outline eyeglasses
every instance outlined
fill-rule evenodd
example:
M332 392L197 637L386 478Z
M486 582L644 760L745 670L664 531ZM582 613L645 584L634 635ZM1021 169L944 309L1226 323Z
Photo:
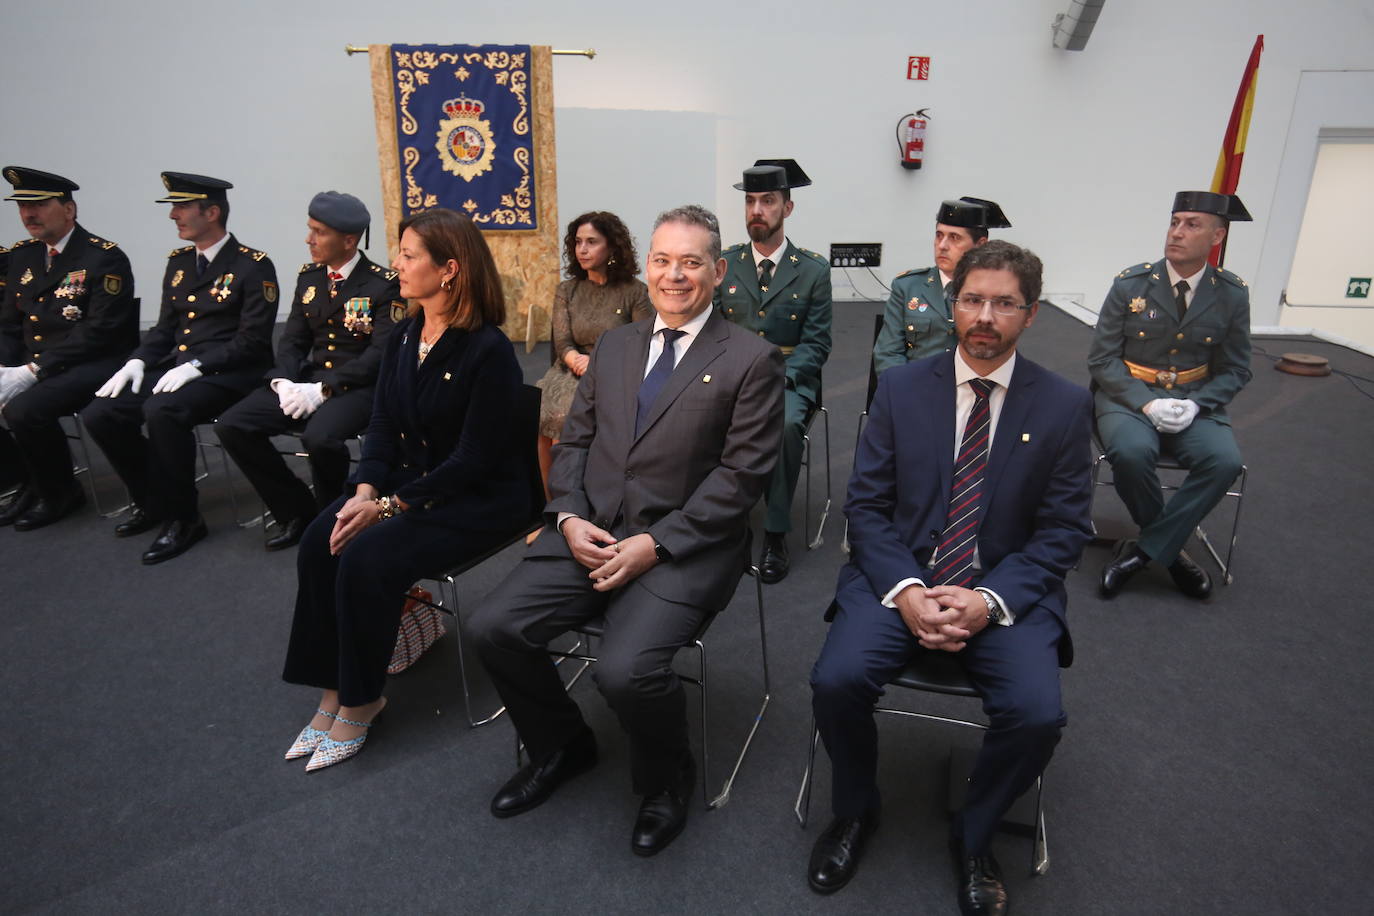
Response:
M1015 315L1017 311L1029 311L1033 306L1018 304L1009 298L1001 297L986 297L970 294L961 294L955 302L958 309L968 312L976 312L981 311L985 303L990 306L994 314L1000 317L1010 317Z

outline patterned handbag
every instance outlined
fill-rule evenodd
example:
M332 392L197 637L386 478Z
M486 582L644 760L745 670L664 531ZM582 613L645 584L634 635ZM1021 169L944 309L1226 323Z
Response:
M397 638L392 657L387 669L388 674L396 674L408 669L434 643L443 635L444 629L441 613L429 604L434 599L430 591L414 585L408 592L401 615Z

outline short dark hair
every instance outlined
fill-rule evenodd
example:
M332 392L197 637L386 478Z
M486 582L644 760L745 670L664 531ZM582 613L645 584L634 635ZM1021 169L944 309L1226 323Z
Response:
M987 228L981 227L965 227L976 246L981 240L988 238L989 232Z
M965 252L957 264L952 278L953 296L957 298L963 287L967 275L974 270L1009 270L1016 276L1026 305L1037 303L1041 295L1043 266L1041 260L1031 251L1003 240L993 240Z
M630 281L639 273L638 257L629 231L618 216L608 211L589 211L578 216L569 223L563 245L565 259L567 263L566 276L573 279L586 280L587 273L578 262L576 256L576 233L583 226L589 224L608 241L609 258L606 270L608 286Z
M204 213L208 207L214 206L220 208L220 213L218 223L221 228L227 230L227 224L230 211L230 206L227 199L221 199L217 200L196 200L195 202L200 212Z
M448 326L473 331L485 324L500 325L506 321L506 309L502 283L485 238L466 215L443 207L412 214L399 224L398 239L409 229L413 229L433 262L439 267L454 259L460 266L459 276L448 291L449 299L446 314ZM407 312L413 316L420 307L417 302Z
M658 216L653 227L655 231L663 224L671 222L698 226L707 230L709 235L709 254L713 262L719 260L721 253L721 239L718 219L712 212L698 205L690 204L665 211Z

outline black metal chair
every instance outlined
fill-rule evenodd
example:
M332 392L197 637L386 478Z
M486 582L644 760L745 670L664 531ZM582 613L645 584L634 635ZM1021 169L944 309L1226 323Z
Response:
M515 522L512 534L482 553L446 569L424 577L420 581L433 581L438 585L439 599L422 603L454 617L454 632L458 650L459 667L465 710L470 726L475 728L490 723L504 713L504 705L479 720L473 716L470 686L464 659L462 630L457 585L457 581L462 575L512 546L523 541L530 534L544 526L543 508L546 502L544 487L539 468L537 445L541 391L535 386L524 385L518 399L514 429L514 449L523 458L532 509L529 517Z
M728 802L733 785L768 707L771 697L762 581L756 565L746 566L746 575L753 579L757 608L760 641L762 693L757 711L728 776L717 793L711 795L710 760L710 726L707 678L707 653L703 638L713 619L708 617L702 628L683 649L696 651L695 674L678 674L682 680L699 687L702 753L701 777L703 801L707 810L723 807ZM593 647L604 631L604 621L598 618L572 630L578 639L577 645L567 650L549 650L559 661L574 660L584 662L566 683L570 690L588 667L598 661ZM517 765L521 759L521 747L517 736Z
M967 678L962 667L953 656L939 651L922 649L918 651L904 669L889 685L913 691L979 699L980 695ZM1049 867L1045 822L1042 800L1043 775L1031 791L1034 795L1033 838L1031 870L1034 875L1045 875ZM812 717L806 769L794 808L800 827L805 828L808 817L816 750L820 735ZM984 730L988 727L977 721L955 718L905 709L877 705L876 712Z
M873 358L870 352L867 393L864 408L858 416L855 444L855 455L861 440L862 433L877 386L878 376ZM883 326L884 315L880 311L874 317L873 345L875 345ZM842 548L845 553L849 553L849 545L847 537L848 527L848 521L846 516Z
M1224 561L1203 527L1199 524L1193 533L1218 567L1224 584L1229 586L1233 581L1233 556L1237 540L1239 523L1249 468L1242 463L1241 470L1223 497L1235 499L1235 510L1233 514L1229 540ZM1094 422L1093 437L1094 459L1092 464L1091 477L1094 489L1099 486L1113 487L1114 483L1111 479L1103 481L1100 477L1100 468L1104 462L1111 468ZM1176 474L1186 474L1188 469L1166 450L1162 450L1155 467L1169 478ZM1093 542L1099 544L1114 543L1113 539L1100 536L1094 520L1093 525ZM1166 492L1177 490L1181 484L1161 479L1161 489Z

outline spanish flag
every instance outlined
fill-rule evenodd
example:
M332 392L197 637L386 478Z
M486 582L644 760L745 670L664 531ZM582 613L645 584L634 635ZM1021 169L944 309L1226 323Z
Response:
M1223 194L1234 194L1237 189L1254 102L1259 63L1263 48L1263 34L1257 36L1244 71L1224 136L1211 186L1211 192ZM1223 244L1213 249L1209 260L1215 266L1221 266L1225 244L1223 239Z

